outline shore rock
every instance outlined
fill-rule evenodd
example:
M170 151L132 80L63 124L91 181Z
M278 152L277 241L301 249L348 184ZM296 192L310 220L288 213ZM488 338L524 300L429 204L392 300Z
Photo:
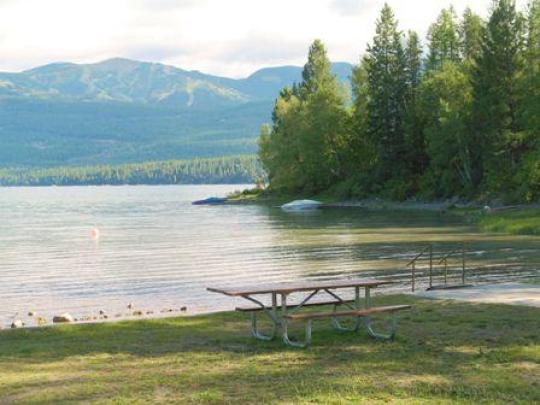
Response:
M74 319L71 314L67 313L65 313L63 314L54 316L53 319L53 323L70 323L74 322Z
M144 313L140 310L137 310L133 312L133 315L138 316L142 316L143 314Z
M32 311L29 311L28 314L29 317L33 317L37 315L36 312Z
M17 328L23 328L25 325L23 321L19 319L16 320L15 320L11 323L11 327L12 329Z

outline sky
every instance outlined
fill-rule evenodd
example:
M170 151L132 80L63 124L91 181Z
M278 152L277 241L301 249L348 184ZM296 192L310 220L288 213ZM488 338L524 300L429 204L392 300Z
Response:
M184 69L237 78L247 76L261 67L285 65L304 65L309 44L318 37L326 44L330 58L334 61L357 63L374 33L375 21L385 0L0 0L0 71L19 71L54 62L91 63L114 57L122 57L173 65ZM483 16L487 15L492 0L387 0L397 16L401 30L415 29L424 39L428 28L442 8L452 4L460 15L467 5ZM527 0L517 0L518 6L524 9Z

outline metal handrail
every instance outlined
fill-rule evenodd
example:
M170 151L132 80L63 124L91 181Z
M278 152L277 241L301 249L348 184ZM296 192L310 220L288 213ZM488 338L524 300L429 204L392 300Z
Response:
M433 286L433 246L434 245L430 244L423 247L423 248L411 261L407 263L406 267L412 266L411 271L411 287L413 292L415 291L416 277L416 262L424 255L429 251L429 287L432 288ZM461 249L456 248L447 253L438 261L438 265L444 263L444 284L447 285L448 271L448 258L453 255L461 253L462 257L462 267L461 278L462 284L465 284L465 271L466 267L465 250L465 243L462 243Z
M422 255L429 251L429 282L430 288L432 285L432 280L433 258L433 247L430 243L429 245L425 246L419 254L408 263L406 267L412 265L411 274L411 284L412 292L416 291L415 290L415 286L416 276L415 267L416 261L418 261Z
M443 262L444 261L448 259L451 255L458 253L462 253L463 249L463 247L461 250L456 248L457 249L455 249L451 251L441 258L438 264L442 264Z
M426 245L421 252L407 264L406 267L410 266L412 264L418 260L426 251L432 247L432 245Z
M465 243L462 243L461 250L461 251L457 248L448 253L442 258L441 259L438 264L441 265L444 261L444 281L445 285L447 284L448 266L448 258L452 255L457 253L461 253L462 257L462 268L461 279L463 286L465 283L465 271L466 267L465 250Z

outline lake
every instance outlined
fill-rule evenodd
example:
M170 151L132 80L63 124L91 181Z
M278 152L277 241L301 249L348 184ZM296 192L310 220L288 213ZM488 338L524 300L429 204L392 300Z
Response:
M234 185L185 186L131 186L16 188L0 188L0 325L7 326L15 316L33 324L26 313L36 311L50 320L53 314L68 312L79 318L90 319L105 310L110 319L129 316L136 308L149 316L177 315L184 306L187 314L234 308L235 303L226 297L205 292L207 286L258 284L266 282L365 276L389 277L399 281L393 288L409 289L409 272L404 265L427 243L435 243L436 252L448 251L467 241L467 262L470 277L476 281L527 276L538 267L539 237L514 237L482 234L460 217L438 213L368 211L359 209L329 209L309 214L284 213L279 208L253 205L193 206L190 201L211 196L221 196L248 186ZM449 262L456 276L460 264L459 257Z

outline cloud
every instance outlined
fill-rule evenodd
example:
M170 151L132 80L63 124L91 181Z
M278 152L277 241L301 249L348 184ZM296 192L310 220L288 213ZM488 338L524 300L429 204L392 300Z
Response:
M235 61L262 63L270 63L277 60L290 60L306 54L309 44L305 41L282 37L271 36L263 34L254 34L233 42L226 44L220 52L220 56L229 61Z
M368 10L378 7L381 3L376 0L332 0L331 7L340 14L346 16L357 15Z
M163 11L168 11L178 9L184 9L199 6L207 0L132 0L133 4L138 7L156 12Z
M161 61L180 57L190 54L188 52L172 45L167 46L153 45L134 45L132 46L127 46L125 50L121 53L123 57L144 61Z
M57 61L69 61L86 63L114 57L125 57L172 64L182 68L235 77L245 76L262 67L284 64L303 65L309 45L317 37L326 44L331 60L357 62L374 34L376 18L385 0L102 0L0 0L0 70L19 70ZM459 14L467 4L485 16L492 0L386 0L395 11L402 30L416 29L423 38L428 27L435 19L441 8L454 4ZM518 5L523 6L528 0L518 0Z

